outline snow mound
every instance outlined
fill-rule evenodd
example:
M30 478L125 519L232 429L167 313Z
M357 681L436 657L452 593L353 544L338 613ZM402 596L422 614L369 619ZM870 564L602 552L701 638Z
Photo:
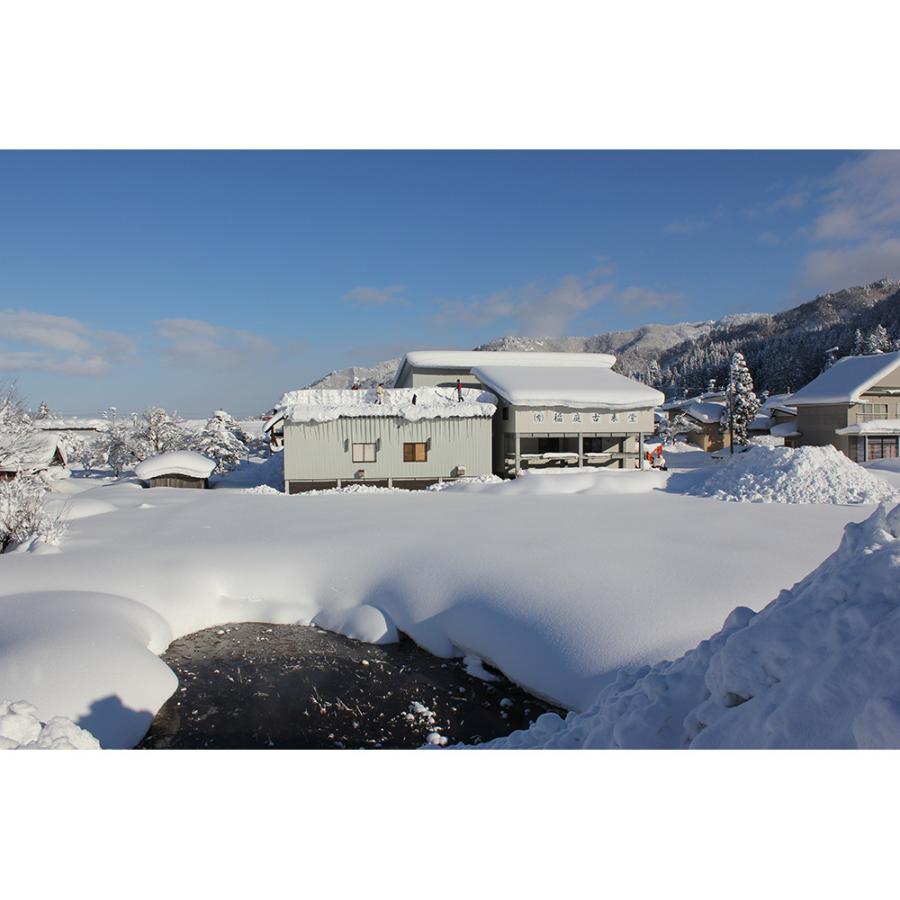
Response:
M269 495L274 495L283 496L284 492L283 491L265 484L264 484L253 487L240 489L240 493L246 494Z
M0 749L100 749L100 744L89 732L79 727L69 719L59 716L51 718L47 723L41 723L36 707L24 701L0 701Z
M385 487L361 483L357 484L355 483L344 486L317 490L304 491L294 495L298 497L303 497L340 494L385 494L389 493L410 494L419 493L416 491L412 491L405 489L390 487Z
M786 447L752 446L744 452L735 455L720 465L684 474L673 475L668 481L669 490L727 501L774 503L872 504L900 499L898 491L851 460L831 446L819 447L807 446L794 449Z
M432 492L452 489L458 490L473 485L498 484L504 483L504 479L492 474L485 474L487 475L467 476L452 480L447 480L433 484L425 489Z
M215 461L193 451L182 450L162 453L147 459L138 464L134 470L136 477L145 480L170 474L178 474L198 478L208 478L215 467Z
M460 492L470 491L475 492L497 494L507 497L522 496L587 495L592 496L607 496L646 493L665 487L667 474L658 470L569 468L565 469L527 470L515 479L508 480L487 476L483 480L474 478L430 488L435 491L451 487Z
M889 513L884 505L863 522L847 524L840 547L813 572L757 614L742 606L730 613L721 631L677 660L620 672L586 712L565 717L545 713L532 727L484 746L505 748L900 748L900 508L898 504Z

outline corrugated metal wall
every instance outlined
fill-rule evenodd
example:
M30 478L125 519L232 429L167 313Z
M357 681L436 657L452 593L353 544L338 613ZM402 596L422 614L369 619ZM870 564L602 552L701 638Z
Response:
M467 475L491 474L491 417L430 419L414 422L388 417L366 417L362 418L344 418L322 423L292 423L286 426L284 456L285 480L353 479L359 469L365 469L365 479L452 477L457 466L465 466ZM426 442L430 441L427 462L407 463L403 462L403 442ZM352 443L379 443L375 462L353 463L352 458Z

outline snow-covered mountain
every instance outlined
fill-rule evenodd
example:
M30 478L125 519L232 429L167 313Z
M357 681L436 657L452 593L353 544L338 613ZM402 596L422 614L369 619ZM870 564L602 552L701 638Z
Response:
M371 367L350 367L333 371L306 386L308 388L335 389L346 389L351 386L355 378L358 379L362 388L373 387L380 383L388 385L392 381L400 362L399 357L378 363Z
M616 354L616 370L667 390L670 394L702 391L713 377L723 384L731 355L736 349L744 353L757 387L774 393L795 389L815 377L823 368L826 350L837 347L839 356L851 353L856 329L866 333L881 323L894 340L900 340L900 282L884 279L866 285L851 287L824 295L778 314L752 313L729 315L714 321L671 324L648 324L632 330L609 332L586 337L551 338L504 336L474 348L480 350L519 351L598 352ZM353 367L334 371L308 386L333 388L348 387L357 376L364 387L390 381L400 360L390 359L369 368Z

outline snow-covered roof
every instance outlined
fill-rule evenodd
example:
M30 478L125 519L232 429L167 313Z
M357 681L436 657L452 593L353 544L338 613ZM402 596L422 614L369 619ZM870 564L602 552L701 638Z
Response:
M726 411L726 404L709 401L697 401L683 408L685 414L698 421L705 424L716 423L720 422Z
M528 366L520 363L513 365L480 365L473 369L473 374L486 386L513 406L624 409L650 408L659 405L664 399L664 395L655 389L615 372L605 365L583 366L552 366L546 365Z
M46 469L52 464L57 453L65 466L67 462L65 448L59 443L59 439L56 434L40 431L34 431L27 436L16 453L8 453L0 463L0 471L11 472L36 472Z
M758 413L749 425L747 430L754 431L769 431L775 423L773 419L769 416L761 413Z
M323 422L345 417L398 417L411 421L441 418L491 417L496 409L496 397L491 393L475 389L462 389L463 401L458 400L456 390L452 388L420 387L385 389L383 403L377 403L377 392L373 389L361 390L337 389L299 390L285 394L280 403L289 422Z
M41 430L92 430L96 431L102 429L106 424L105 420L97 418L69 417L47 417L33 419L34 426Z
M215 467L215 462L204 455L191 451L182 450L162 453L141 462L134 469L135 475L142 480L173 474L177 474L197 478L208 478Z
M566 367L611 368L617 358L613 354L552 352L428 350L407 352L398 369L395 378L394 384L399 383L403 372L407 367L444 369L470 371L477 367L489 365L518 366Z
M893 435L900 434L900 419L876 419L850 425L836 430L836 434L843 435Z
M266 432L272 429L277 424L285 419L285 412L283 409L279 409L265 421L262 427L262 431Z
M783 438L790 437L796 437L801 436L794 422L784 422L772 426L770 430L770 435L774 437L779 437Z
M900 365L900 351L895 352L861 356L844 357L797 392L788 398L789 404L793 406L857 402L862 394Z

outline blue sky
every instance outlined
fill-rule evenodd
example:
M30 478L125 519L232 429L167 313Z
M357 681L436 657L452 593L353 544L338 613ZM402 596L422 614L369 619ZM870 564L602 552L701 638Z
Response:
M695 321L743 311L777 311L829 290L900 274L900 154L888 152L473 152L185 152L0 152L0 380L15 379L26 401L73 413L92 413L111 403L128 412L155 402L196 417L222 405L241 415L263 411L281 394L337 367L370 364L412 348L469 347L503 334L589 334L655 322Z

